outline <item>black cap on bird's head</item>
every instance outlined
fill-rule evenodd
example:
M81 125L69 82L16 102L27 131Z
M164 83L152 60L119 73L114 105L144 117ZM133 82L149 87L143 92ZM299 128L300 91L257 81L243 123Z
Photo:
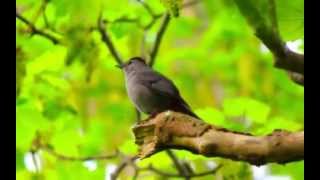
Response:
M120 65L117 65L115 66L121 69L122 69L130 65L130 64L138 62L139 63L144 63L142 64L146 65L146 62L143 58L139 57L135 57L131 58L126 62Z

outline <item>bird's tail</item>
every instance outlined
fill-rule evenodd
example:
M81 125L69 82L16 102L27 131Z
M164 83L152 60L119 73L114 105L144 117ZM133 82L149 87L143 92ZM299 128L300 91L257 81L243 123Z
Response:
M183 101L183 103L181 103L178 105L174 106L174 109L172 110L179 112L190 115L191 116L197 119L201 120L201 118L194 113L191 109L190 106Z

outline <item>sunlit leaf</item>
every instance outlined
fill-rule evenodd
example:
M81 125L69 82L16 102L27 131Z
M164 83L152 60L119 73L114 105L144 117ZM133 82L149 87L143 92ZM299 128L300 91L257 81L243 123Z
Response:
M255 122L262 123L266 121L271 108L264 103L253 99L241 97L240 98L226 99L223 104L224 111L226 115L231 116L244 116Z

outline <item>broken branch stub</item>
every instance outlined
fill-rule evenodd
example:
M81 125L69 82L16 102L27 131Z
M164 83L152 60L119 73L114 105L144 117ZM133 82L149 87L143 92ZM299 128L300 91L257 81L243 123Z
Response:
M304 132L295 132L293 133L282 130L278 130L266 136L253 136L248 134L230 131L229 130L211 125L187 115L172 111L168 111L159 114L155 117L151 119L139 122L133 129L134 134L136 139L135 143L139 146L139 158L145 158L165 149L183 149L208 157L220 157L244 161L248 162L255 165L259 165L271 162L284 163L294 161L303 160L304 156Z

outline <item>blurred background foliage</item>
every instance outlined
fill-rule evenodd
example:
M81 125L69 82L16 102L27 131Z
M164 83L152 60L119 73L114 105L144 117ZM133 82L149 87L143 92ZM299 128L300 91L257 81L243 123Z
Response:
M36 156L30 157L30 152L33 148L36 137L41 135L41 140L57 152L67 156L78 157L113 153L116 148L128 155L134 155L137 151L131 130L136 120L135 111L126 94L123 73L115 67L116 63L103 42L97 29L97 21L100 11L108 22L107 31L124 59L144 55L153 45L161 20L157 20L149 30L145 31L141 26L146 26L152 19L146 9L137 0L86 0L17 0L17 11L38 28L50 34L60 42L55 44L49 39L42 36L29 34L33 30L20 20L16 19L16 171L17 179L109 179L110 174L120 162L120 158L97 161L64 161L44 151L37 151ZM167 6L170 13L179 17L172 18L162 40L154 68L172 79L180 90L182 95L198 115L208 122L234 130L263 135L277 129L285 129L295 131L304 129L304 89L292 82L285 71L274 68L272 55L254 35L253 31L242 16L232 0L202 0L188 8L176 9L183 1L147 0L146 2L155 14L164 13ZM214 175L208 175L197 179L265 179L270 176L286 179L302 180L304 173L304 162L298 162L281 165L271 164L258 168L242 162L235 162L219 158L206 158L183 151L174 151L179 158L190 163L195 172L205 170L220 162L224 166ZM295 51L303 52L303 40L304 36L303 21L303 0L285 0L277 2L279 30L282 36ZM168 172L177 172L166 153L162 152L138 163L142 168L151 163L156 167ZM138 179L162 179L164 178L151 172L142 172ZM133 175L132 169L126 168L120 175L120 179L131 179ZM114 20L124 17L130 19L138 19L138 22L118 22ZM257 6L263 7L268 1L256 1ZM265 175L260 175L263 168ZM177 3L170 6L170 2Z

